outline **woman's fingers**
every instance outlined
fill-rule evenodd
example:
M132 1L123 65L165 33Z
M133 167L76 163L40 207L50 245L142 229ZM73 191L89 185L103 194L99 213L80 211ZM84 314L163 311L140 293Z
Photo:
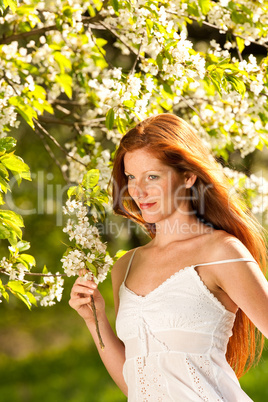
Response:
M85 297L83 298L79 297L73 298L69 300L69 305L73 308L77 310L83 306L86 305L91 309L90 302L91 304L91 297L89 296L90 297Z
M76 294L93 294L94 290L95 290L94 288L90 286L86 286L78 284L76 285L74 285L71 292L71 295Z

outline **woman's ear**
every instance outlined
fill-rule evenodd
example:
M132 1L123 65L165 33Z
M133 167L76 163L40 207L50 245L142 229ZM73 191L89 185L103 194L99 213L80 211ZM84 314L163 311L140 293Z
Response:
M185 178L185 184L186 188L191 188L194 184L197 178L198 177L194 174L190 172L184 172Z

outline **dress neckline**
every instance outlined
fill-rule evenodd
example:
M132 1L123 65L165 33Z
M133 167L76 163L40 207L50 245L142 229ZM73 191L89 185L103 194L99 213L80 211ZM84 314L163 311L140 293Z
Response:
M134 250L130 258L124 279L122 283L120 288L123 287L128 293L133 295L136 298L142 300L147 300L159 291L175 278L179 276L184 272L191 272L196 279L202 289L206 294L224 313L232 315L233 317L237 315L236 314L228 310L220 301L210 290L203 281L198 273L195 268L196 266L211 265L217 263L222 263L238 261L245 261L258 263L256 261L246 258L241 258L222 260L205 263L203 263L187 266L178 270L159 285L147 294L143 296L144 295L139 295L127 287L125 283L131 266L132 261L136 251L140 247L134 248Z
M215 304L220 308L223 313L232 317L236 317L236 314L227 309L213 293L209 289L202 280L195 268L195 264L190 266L187 266L177 271L165 280L159 285L151 291L145 295L140 295L128 288L124 280L121 285L127 293L131 295L135 298L142 301L147 301L168 285L171 282L178 277L179 277L184 273L191 273L196 280L203 291L212 301Z

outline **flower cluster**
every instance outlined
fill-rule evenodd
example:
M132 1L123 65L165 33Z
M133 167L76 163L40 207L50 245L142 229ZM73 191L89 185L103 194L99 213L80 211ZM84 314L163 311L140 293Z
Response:
M43 287L49 289L49 292L41 298L40 303L40 305L45 307L47 306L51 306L55 304L55 300L60 301L62 297L63 287L64 281L59 272L57 272L56 275L48 275L43 277Z
M100 239L98 229L94 226L90 224L87 216L88 212L86 207L79 201L68 199L64 208L64 213L70 215L75 213L77 219L77 223L74 219L68 219L67 224L63 231L67 233L70 241L75 241L75 245L71 250L67 250L66 255L62 258L63 268L67 276L73 276L81 274L86 278L94 280L97 284L104 281L113 263L113 259L108 255L106 253L106 246Z
M19 242L18 247L14 246L10 246L9 249L10 254L9 258L3 257L0 262L0 272L8 277L8 281L5 283L0 282L0 298L4 297L8 299L7 290L16 295L25 302L25 304L30 308L32 304L36 304L38 300L41 306L50 306L55 304L55 300L60 301L62 296L64 279L63 281L61 273L53 274L44 268L43 273L34 273L30 271L35 265L35 260L30 254L21 254L20 247L29 248L29 243L26 247L27 242ZM33 282L25 278L29 275L37 275L41 277L41 283Z

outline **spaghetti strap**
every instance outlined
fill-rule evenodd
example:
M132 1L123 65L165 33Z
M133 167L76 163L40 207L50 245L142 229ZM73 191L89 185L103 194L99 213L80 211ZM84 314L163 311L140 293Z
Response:
M193 267L207 265L219 264L231 262L242 261L249 262L253 262L257 264L259 264L254 259L242 258L238 258L236 259L231 259L216 261L206 263L202 263L193 265Z
M135 248L130 258L127 268L123 283L125 283L125 281L129 272L130 268L134 255L136 251L139 247Z

